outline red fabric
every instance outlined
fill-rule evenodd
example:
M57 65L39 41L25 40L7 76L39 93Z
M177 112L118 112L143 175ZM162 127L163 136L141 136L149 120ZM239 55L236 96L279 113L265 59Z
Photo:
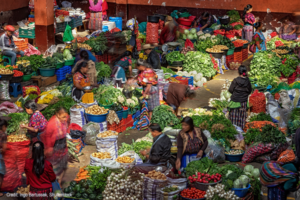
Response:
M273 32L270 34L271 38L272 38L278 35L276 32Z
M167 40L170 38L175 38L171 41L174 41L176 38L176 28L173 28L173 32L170 32L170 30L168 26L165 26L162 31L160 35L160 43L163 44L167 42L172 42Z
M106 1L103 1L102 4L102 15L107 15L108 5Z
M26 158L28 158L30 141L25 141L23 142L7 142L7 148L3 156L3 157L5 164L6 169L6 173L4 176L3 183L2 181L1 191L13 191L17 186L21 185L21 176L24 171L25 161Z
M53 170L52 164L49 161L45 160L44 167L44 171L42 175L38 178L34 172L33 174L33 159L26 159L25 167L25 171L27 179L27 186L28 184L31 186L35 188L40 189L52 188L52 181L53 183L56 179L56 176Z
M14 32L15 30L15 28L13 26L9 25L8 24L5 28L5 30Z
M82 126L81 128L78 124L72 123L71 123L69 127L67 132L70 133L70 130L77 130L82 131Z

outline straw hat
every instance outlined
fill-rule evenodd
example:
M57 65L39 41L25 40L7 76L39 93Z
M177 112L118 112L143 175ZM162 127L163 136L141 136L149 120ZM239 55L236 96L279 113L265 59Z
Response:
M150 44L146 44L142 46L142 50L153 49L155 47Z

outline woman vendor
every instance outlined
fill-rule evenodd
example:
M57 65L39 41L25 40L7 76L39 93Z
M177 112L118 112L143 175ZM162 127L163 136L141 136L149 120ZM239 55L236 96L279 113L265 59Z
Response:
M185 168L188 163L192 161L193 160L190 160L191 157L202 158L204 154L205 149L207 148L208 142L206 137L203 133L200 128L198 128L194 127L193 120L191 117L184 117L181 123L182 125L182 129L180 132L177 137L177 146L178 150L177 152L176 169L179 170L182 168Z
M253 39L251 44L255 46L255 51L254 53L259 51L262 50L260 51L265 51L266 49L266 40L262 32L263 28L263 23L259 22L258 22L254 24L254 26L256 30L254 34ZM250 49L251 51L253 50L251 49Z
M28 101L24 104L24 106L25 110L28 115L30 115L29 121L28 125L20 125L21 128L25 128L28 130L28 134L29 134L33 142L37 141L38 140L37 136L38 136L43 132L46 127L48 123L46 119L43 115L37 108L37 107L36 103L32 100Z
M295 23L294 23L290 21L290 17L289 17L285 19L280 29L279 34L280 38L284 39L285 40L295 40L297 37L296 31L297 29Z
M143 97L147 100L149 112L149 120L151 120L152 112L155 107L160 105L159 96L159 91L157 85L157 76L156 74L150 65L143 60L138 60L137 63L137 68L139 71L138 80L138 84L142 86L143 86Z
M64 173L67 168L68 158L68 151L66 137L69 124L69 116L66 110L62 107L57 109L55 115L49 120L48 125L44 131L40 136L41 141L44 143L46 160L47 160L52 164L54 172L58 180L58 182L61 186L61 181L63 177Z
M168 83L164 85L163 91L163 95L164 99L175 111L176 114L181 103L189 98L190 99L195 98L196 94L192 87L177 83Z
M93 85L97 85L97 73L95 65L95 64L96 63L89 59L89 55L87 51L84 50L80 52L80 56L81 60L78 61L75 65L72 70L72 74L74 74L76 72L77 68L78 67L80 63L85 62L83 61L87 62L88 67L88 71L87 73L90 79L90 84Z
M147 56L148 56L147 61L151 66L154 69L161 69L161 65L160 58L157 52L153 49L156 47L150 44L144 44L142 48Z
M246 66L242 65L238 68L239 77L235 78L232 82L228 91L232 94L231 99L229 106L230 113L229 114L229 118L234 125L238 126L243 129L244 129L245 124L247 116L247 105L248 97L251 93L252 91L252 87L249 79L247 76L247 70Z
M83 95L84 95L83 88L87 86L90 86L90 80L87 73L89 69L88 70L88 65L86 61L82 61L78 66L73 77L73 82L74 86L72 90L72 97L76 102L80 102Z
M213 17L209 12L205 12L194 22L194 26L196 29L196 27L200 28L200 31L203 31L208 28L213 24Z
M176 41L177 37L176 31L177 33L177 27L173 21L174 20L166 22L165 26L162 30L161 34L160 35L160 42L162 45L166 43Z
M126 76L126 75L125 71L128 69L130 78L132 75L132 68L131 64L132 64L131 58L132 55L130 51L126 51L116 59L112 73L112 75L115 79L116 81L116 85L119 85L117 86L122 87L125 82L127 81Z
M89 26L88 26L90 30L102 30L102 21L108 20L107 16L107 12L108 8L107 3L105 0L89 0L90 7L89 8L91 12L90 13Z
M151 124L149 127L149 131L150 131L153 138L153 143L151 149L148 149L141 152L141 154L145 156L148 159L147 162L135 166L136 168L137 169L145 167L162 166L167 166L168 162L171 157L171 148L172 144L170 138L162 132L162 130L159 124Z
M252 5L248 4L244 9L244 10L242 18L244 22L244 26L242 32L242 38L251 42L253 37L253 26L256 21L255 17L252 13Z

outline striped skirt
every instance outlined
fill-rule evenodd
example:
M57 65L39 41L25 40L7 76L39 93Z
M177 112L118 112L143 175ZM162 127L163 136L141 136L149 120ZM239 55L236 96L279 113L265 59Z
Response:
M231 120L232 124L233 124L240 127L240 128L244 129L244 127L246 122L247 114L247 102L243 102L242 104L241 102L241 107L239 108L231 109L229 115L229 119Z
M90 30L102 30L102 12L98 12L96 13L91 13L90 16L89 22L89 26L88 26Z
M33 200L51 200L55 199L53 197L53 190L52 188L42 189L33 188L31 185L30 190L30 199Z
M249 41L250 42L252 42L253 36L253 26L249 25L247 25L243 27L242 32L242 38Z

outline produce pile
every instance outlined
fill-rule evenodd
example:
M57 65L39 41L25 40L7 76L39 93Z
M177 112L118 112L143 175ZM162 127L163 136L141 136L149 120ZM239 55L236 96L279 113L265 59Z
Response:
M105 64L102 60L101 62L96 63L97 79L97 81L101 81L105 78L109 78L111 75L112 71L109 65Z
M103 107L101 107L97 105L92 105L94 106L91 106L85 109L85 113L93 115L102 115L108 113L108 109L106 109Z
M14 74L13 69L12 67L6 67L2 65L0 65L0 74L6 75L10 75Z
M146 149L150 149L153 143L148 141L142 140L138 142L134 142L134 140L131 145L126 143L122 143L118 150L118 155L120 155L128 151L132 151L132 150L139 155L139 157L143 160L145 160L145 158L141 153L141 151Z
M182 55L179 51L173 51L169 53L166 55L166 60L171 64L173 64L173 62L177 62L184 61L185 57L183 53Z
M173 112L173 108L169 107L171 106L164 105L160 105L160 106L155 107L153 111L153 114L151 119L151 123L156 123L160 125L161 129L164 129L165 127L175 125L179 123L179 119L177 118Z

